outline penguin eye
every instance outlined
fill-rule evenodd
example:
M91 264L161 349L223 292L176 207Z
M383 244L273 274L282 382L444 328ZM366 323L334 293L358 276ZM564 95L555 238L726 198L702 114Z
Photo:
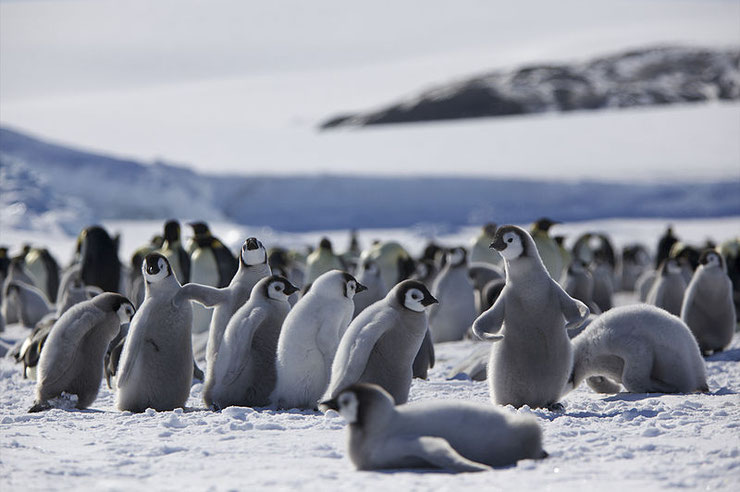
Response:
M514 242L513 241L513 238L509 237L511 238L508 238L507 242L510 243Z
M421 297L418 293L414 292L416 293L412 293L411 297L415 300L419 300Z
M279 292L281 292L283 289L282 285L279 284L275 286L275 290Z

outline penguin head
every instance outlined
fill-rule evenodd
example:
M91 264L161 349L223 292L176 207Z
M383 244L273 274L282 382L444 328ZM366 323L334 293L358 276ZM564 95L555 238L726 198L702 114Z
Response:
M135 309L132 303L127 299L123 298L120 303L116 311L121 324L125 324L130 322L135 313Z
M119 319L121 324L129 323L135 312L135 308L129 299L122 295L115 293L103 293L93 298L91 302L103 311L108 312L116 313Z
M343 272L344 288L344 294L348 299L352 300L355 294L363 291L367 290L367 287L361 284L351 275L349 273Z
M288 297L299 290L297 287L292 284L284 277L277 275L273 275L260 281L264 284L263 287L265 296L271 299L281 301L287 301Z
M319 248L322 249L328 250L329 252L333 252L333 247L331 242L328 238L324 237L320 240L319 244Z
M240 258L243 265L248 267L255 265L263 264L267 262L267 252L262 243L254 237L250 237L244 241L241 250Z
M142 272L147 284L155 284L172 275L172 271L168 261L164 256L158 253L151 253L146 256L142 266Z
M193 230L195 236L202 236L209 235L210 231L208 225L204 222L192 222L188 224Z
M507 225L498 229L494 237L494 240L489 247L496 249L506 260L512 260L524 256L528 256L527 246L527 242L524 237L527 232L517 226Z
M425 261L418 261L415 266L415 277L421 279L425 279L430 273L431 268L430 264Z
M405 280L397 285L395 288L398 302L407 309L416 312L423 312L429 306L439 302L431 294L425 285L419 281L411 280Z
M448 251L447 256L447 263L452 267L458 267L466 265L467 253L464 247L454 247Z
M164 226L164 240L171 244L175 242L180 240L180 234L181 232L179 223L175 220L168 220Z
M380 276L380 271L379 267L375 261L371 260L367 260L362 264L363 271L372 276Z
M330 409L337 411L352 427L362 426L371 418L373 413L387 411L392 411L394 407L394 401L392 396L384 389L378 385L365 383L354 384L339 392L337 397L320 403L319 406L323 412Z
M553 225L560 224L560 222L552 220L546 217L542 217L532 224L532 230L537 231L548 232Z
M489 222L491 223L487 223L482 227L482 231L485 236L491 238L494 236L497 228L497 224L495 223Z
M588 269L588 265L584 261L580 259L574 259L571 264L568 270L569 273L576 275L585 273Z
M724 269L724 261L721 255L716 251L712 249L706 249L701 255L699 262L705 268L712 268L716 267Z
M345 297L352 301L355 294L363 291L368 288L361 284L353 276L346 272L335 269L320 275L315 281L304 288L304 295L309 293L316 295L334 297L338 296Z

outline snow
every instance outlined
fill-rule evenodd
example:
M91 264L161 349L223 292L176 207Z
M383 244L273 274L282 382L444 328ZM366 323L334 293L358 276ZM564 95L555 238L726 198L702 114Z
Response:
M740 337L736 335L727 351L707 358L709 393L684 395L634 394L598 395L583 384L563 399L565 413L506 407L506 411L534 414L544 432L544 446L551 457L541 461L526 460L513 467L483 473L454 475L440 472L356 472L345 452L345 423L335 412L285 411L230 407L217 414L206 410L201 400L202 384L194 384L185 410L136 414L115 410L113 393L103 383L98 399L86 411L55 409L39 414L27 414L34 397L34 384L22 378L20 368L7 358L0 358L0 487L4 490L131 490L135 489L212 490L272 489L277 490L379 490L551 489L650 490L669 488L733 490L740 479ZM489 402L487 383L446 379L449 370L478 346L474 341L442 343L437 347L437 361L428 381L413 381L410 400L445 398ZM608 230L617 246L638 240L652 246L667 222L653 219L597 221L556 225L552 233L576 234L588 230ZM216 222L212 231L234 247L248 234L256 234L268 247L281 243L289 246L314 243L324 232L293 234ZM707 236L719 241L738 234L740 217L673 221L675 234L692 243L701 243ZM70 256L74 240L65 236L35 236L36 232L4 229L2 238L16 250L25 239L49 245L62 261ZM122 231L122 259L161 227L161 222L117 222L105 223L110 230ZM375 237L399 240L417 254L434 230L361 230L360 240L365 244ZM468 227L436 237L444 244L465 244L478 231ZM6 344L21 339L28 331L12 324L0 336ZM341 252L347 239L346 232L329 232ZM621 295L619 303L634 302L630 296Z

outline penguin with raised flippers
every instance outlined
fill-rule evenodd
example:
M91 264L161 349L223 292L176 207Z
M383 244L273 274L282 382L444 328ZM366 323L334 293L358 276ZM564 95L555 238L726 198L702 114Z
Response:
M508 413L487 405L463 401L421 401L396 406L391 395L379 386L372 384L354 384L341 390L335 398L322 403L322 409L338 411L348 423L348 451L350 459L358 470L417 468L434 468L457 472L470 472L511 465L522 459L542 459L548 456L542 448L542 433L535 419L529 416Z
M686 290L681 311L681 319L686 323L696 339L703 354L707 354L724 350L730 343L734 335L736 323L736 313L732 295L733 291L731 281L727 275L723 257L716 250L705 250L700 257L700 264L693 276Z
M506 284L494 305L474 321L473 333L481 339L499 340L492 345L488 371L488 379L492 402L503 405L543 407L559 411L563 408L558 402L568 379L572 365L572 347L566 330L580 326L589 314L587 306L571 297L550 277L541 260L534 242L525 229L509 224L498 229L492 246L505 258ZM496 334L503 329L503 336Z

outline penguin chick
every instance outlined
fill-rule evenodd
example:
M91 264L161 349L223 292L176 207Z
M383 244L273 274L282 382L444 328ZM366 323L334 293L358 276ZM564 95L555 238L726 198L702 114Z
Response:
M339 270L332 270L318 277L309 290L295 305L285 318L278 342L276 367L277 371L277 384L270 400L280 408L297 408L316 409L319 399L328 385L335 353L354 311L353 297L366 288L351 275Z
M696 339L703 354L724 350L730 343L734 334L736 323L736 314L734 305L732 284L726 272L724 260L720 254L713 250L705 250L700 259L700 264L693 276L687 288L681 310L681 319L686 323Z
M558 402L569 376L572 365L572 347L566 330L580 326L589 314L588 308L581 302L573 299L550 277L541 260L534 242L530 235L520 227L509 225L498 229L492 246L505 258L506 284L494 305L474 321L473 333L480 338L500 341L493 344L488 369L489 390L494 403L502 405L545 407L555 410L563 409ZM495 335L503 326L503 336Z
M427 307L438 302L425 286L417 281L407 280L400 283L389 292L384 299L370 306L351 323L341 341L331 369L331 378L324 399L331 399L337 397L340 391L350 385L359 382L378 384L391 394L397 403L407 402L413 371L412 366L428 329Z
M129 321L134 312L133 304L120 294L107 293L77 304L64 313L53 326L39 360L35 404L28 412L35 412L50 408L48 401L64 393L78 395L77 408L83 409L88 407L97 397L103 373L103 359L107 346L119 330L121 324Z
M593 301L594 279L586 264L580 259L575 259L568 268L563 284L563 287L567 294L587 305L592 313L600 315L601 311Z
M337 410L348 423L348 447L350 459L358 470L421 468L434 468L457 472L483 471L513 464L522 459L541 459L548 456L542 448L542 433L534 418L506 412L489 406L471 402L449 400L416 402L395 406L391 395L374 384L354 384L339 392L337 397L322 404L324 408Z
M213 371L208 371L209 377L204 384L211 399L205 403L219 409L229 406L243 406L256 407L268 405L270 395L275 387L277 377L275 362L278 340L283 322L291 308L287 298L298 289L282 276L270 276L259 281L255 286L247 303L238 309L229 322L216 358Z
M376 263L372 259L367 259L360 264L360 268L357 275L357 280L368 289L354 300L355 309L353 318L355 317L366 308L384 297L385 291L381 275L380 269Z
M451 249L447 256L447 263L435 280L431 290L434 297L439 300L439 304L431 309L429 315L429 327L434 343L461 340L466 332L470 327L476 316L475 295L473 286L468 275L467 260L467 254L464 248L459 247Z
M630 392L640 393L657 392L665 393L707 391L706 370L696 341L688 328L679 318L653 306L642 304L614 308L598 317L579 335L573 339L574 351L574 365L567 388L574 389L586 378L597 376L608 379L612 384L622 384Z
M676 259L672 258L666 259L658 270L657 274L648 294L646 302L666 310L670 313L679 316L681 311L686 286L681 267Z
M54 311L53 307L48 301L42 291L36 287L24 283L16 280L11 280L7 285L5 295L10 299L12 299L16 308L17 318L24 327L32 328L45 316Z

